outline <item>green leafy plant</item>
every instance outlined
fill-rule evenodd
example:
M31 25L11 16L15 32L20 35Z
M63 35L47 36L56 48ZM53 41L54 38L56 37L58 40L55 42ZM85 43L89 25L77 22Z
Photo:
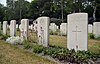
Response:
M1 39L5 40L9 37L11 36L9 35L5 35L1 34Z
M28 40L25 40L23 41L24 49L28 49L32 47L31 46Z
M20 31L19 27L18 29L17 27L17 31Z
M92 33L90 33L89 36L90 39L95 39L95 35Z
M100 40L100 36L99 36L94 39L99 40Z
M44 53L44 55L48 55L54 58L56 58L61 61L67 61L68 62L80 64L81 63L88 63L88 61L89 59L94 60L96 60L98 57L98 55L94 54L89 51L77 51L76 53L74 49L70 50L69 50L66 48L61 47L57 46L51 46L47 48L39 45L34 45L33 48L33 52L40 54L38 53Z
M33 44L33 52L38 53L42 53L44 51L44 47L40 45L35 44L34 46Z
M50 35L58 35L59 32L57 31L54 32L50 30Z

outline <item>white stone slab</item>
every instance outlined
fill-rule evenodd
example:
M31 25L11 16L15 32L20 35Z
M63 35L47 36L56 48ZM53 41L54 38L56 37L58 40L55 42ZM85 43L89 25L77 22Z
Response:
M34 26L33 29L37 34L37 22L36 19L33 23Z
M10 23L10 36L12 37L16 36L16 20L11 20Z
M60 27L60 31L61 35L67 35L67 23L61 23Z
M72 13L74 14L69 14L67 18L68 20L67 19L68 23L68 34L67 39L68 37L67 44L68 49L75 49L75 51L80 50L82 51L83 50L87 51L88 47L87 49L88 45L88 28L87 30L88 26L88 14L86 13Z
M7 21L3 21L3 34L6 35L7 33Z
M30 28L31 28L32 31L33 29L33 25L32 23Z
M48 17L39 17L37 20L38 24L37 22L38 26L37 24L38 33L39 45L43 45L44 47L48 47L49 45L49 26L50 18Z
M29 20L27 19L22 19L21 22L21 37L26 40L28 39L29 29Z
M21 23L19 26L20 32L21 30Z
M57 26L57 29L59 29L59 26Z
M100 36L100 22L94 22L93 25L93 33L97 39L98 36L99 38Z
M10 25L8 23L7 25L7 29L10 29Z
M18 24L16 24L16 29L18 29Z
M55 23L51 23L49 27L51 31L56 32L57 28L57 27Z
M31 30L31 25L29 25L29 29Z
M92 24L88 24L88 33L93 33L93 25Z

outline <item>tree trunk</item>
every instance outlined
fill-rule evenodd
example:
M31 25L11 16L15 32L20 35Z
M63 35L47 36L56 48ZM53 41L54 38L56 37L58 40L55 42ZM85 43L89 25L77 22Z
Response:
M62 21L63 23L63 0L61 0L61 11Z
M95 17L96 11L96 6L92 7L94 8L93 17L95 23L96 20L96 15Z

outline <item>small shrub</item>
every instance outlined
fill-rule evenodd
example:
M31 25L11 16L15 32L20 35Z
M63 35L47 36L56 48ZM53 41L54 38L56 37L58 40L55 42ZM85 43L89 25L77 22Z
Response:
M2 33L0 31L0 36L2 36Z
M100 40L100 36L99 36L94 39L99 40Z
M42 46L36 45L34 45L33 48L33 52L40 54L38 53L44 53L44 55L48 55L54 58L56 58L60 61L63 61L61 60L66 61L72 63L80 64L83 63L88 63L88 60L91 60L89 59L93 60L98 58L98 55L92 53L88 51L77 51L76 53L74 49L70 50L69 50L66 48L61 47L57 46L51 46L48 48Z
M55 31L50 30L50 35L58 35L59 33L59 31L58 30L54 32Z
M89 36L90 39L95 39L95 35L92 33L90 33Z
M9 37L11 36L9 35L3 35L2 34L1 39L5 40Z
M18 29L17 27L17 31L20 31L19 27Z
M24 49L28 49L32 47L31 46L28 40L25 40L23 41Z
M40 45L33 45L33 52L38 53L42 53L44 51L44 47Z
M50 35L53 35L53 31L50 31Z

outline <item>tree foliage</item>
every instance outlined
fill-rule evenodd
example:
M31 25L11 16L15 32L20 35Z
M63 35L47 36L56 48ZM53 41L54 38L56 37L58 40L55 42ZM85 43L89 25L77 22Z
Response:
M7 1L10 2L6 5L8 5L8 7L4 7L1 3L0 6L0 18L1 22L3 20L7 20L9 21L13 19L18 20L22 19L23 18L27 18L35 20L37 17L42 16L49 16L51 18L55 18L60 19L62 18L62 14L61 11L62 13L61 9L62 10L61 6L63 6L63 10L64 14L63 13L64 19L65 22L67 18L66 16L71 13L80 12L85 12L89 14L89 17L91 17L95 20L92 21L100 20L100 0L34 0L30 3L25 0L20 0L13 2L12 2L13 0L11 1ZM63 4L64 5L61 5L61 1Z

